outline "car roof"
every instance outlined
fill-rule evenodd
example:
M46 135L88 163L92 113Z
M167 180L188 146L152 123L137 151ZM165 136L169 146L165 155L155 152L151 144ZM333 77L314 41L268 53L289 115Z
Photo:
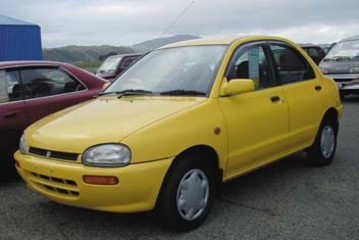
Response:
M252 41L283 41L289 43L294 43L289 40L285 38L274 36L255 35L253 36L247 36L220 38L209 38L197 39L185 41L178 42L160 47L157 49L162 49L178 47L192 46L211 45L229 45L237 41L249 42Z
M345 38L339 41L340 42L348 41L359 40L359 35L355 35L357 36L353 36L351 37Z
M31 66L69 66L70 64L65 63L61 62L51 61L34 61L30 60L28 61L8 61L0 62L0 68L9 67L14 67Z

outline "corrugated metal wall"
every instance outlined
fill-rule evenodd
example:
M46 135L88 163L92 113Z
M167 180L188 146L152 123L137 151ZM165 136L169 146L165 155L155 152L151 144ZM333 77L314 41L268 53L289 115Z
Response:
M41 32L40 27L36 25L0 25L0 61L21 60L42 60Z

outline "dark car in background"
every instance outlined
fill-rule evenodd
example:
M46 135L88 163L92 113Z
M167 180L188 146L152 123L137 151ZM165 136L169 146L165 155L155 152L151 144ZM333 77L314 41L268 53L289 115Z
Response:
M56 62L36 61L18 61L14 62L0 62L0 166L0 172L4 169L6 165L11 164L12 154L18 147L18 143L23 130L29 125L39 119L49 114L65 108L90 99L101 91L106 81L86 71L69 64Z
M317 65L319 65L320 62L325 56L326 55L324 50L319 46L314 44L299 44L304 51L309 55L316 64Z
M120 55L116 55L110 56L105 60L96 73L96 75L110 81L117 77L118 75L134 62L140 57L143 55L141 54L122 54Z
M319 67L324 74L330 76L335 80L337 84L342 98L350 94L359 94L359 35L347 38L340 41L332 47L320 64Z

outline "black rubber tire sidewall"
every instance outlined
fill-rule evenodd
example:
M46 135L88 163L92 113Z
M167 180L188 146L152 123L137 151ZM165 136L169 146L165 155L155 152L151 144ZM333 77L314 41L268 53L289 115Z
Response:
M214 196L214 190L215 183L214 172L205 160L199 158L194 156L184 156L179 158L171 168L166 176L164 184L161 190L160 196L157 208L159 211L160 217L165 226L169 228L174 231L183 232L189 231L194 229L202 224L207 217L211 208L213 202ZM192 221L189 221L182 218L177 209L176 201L178 185L185 174L192 169L200 169L206 176L209 182L209 196L208 203L205 210L203 212L198 218Z
M321 124L314 143L307 151L309 159L309 164L315 166L324 166L329 165L332 161L336 151L337 143L337 128L334 120L327 118L323 120ZM322 152L321 149L321 137L323 129L327 126L329 126L334 130L335 136L334 141L334 148L332 153L329 157L325 157Z

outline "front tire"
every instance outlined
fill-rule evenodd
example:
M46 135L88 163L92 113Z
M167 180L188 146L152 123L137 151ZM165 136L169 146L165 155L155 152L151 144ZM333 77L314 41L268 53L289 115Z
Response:
M307 151L309 159L309 164L316 166L322 166L329 165L332 161L335 154L336 149L337 145L337 134L338 130L336 122L334 119L325 118L321 124L314 143Z
M214 195L214 188L215 184L214 179L214 170L210 167L209 163L195 156L183 156L178 159L171 168L168 173L161 191L158 206L162 220L165 225L173 230L183 232L192 230L201 225L207 217L212 206Z

